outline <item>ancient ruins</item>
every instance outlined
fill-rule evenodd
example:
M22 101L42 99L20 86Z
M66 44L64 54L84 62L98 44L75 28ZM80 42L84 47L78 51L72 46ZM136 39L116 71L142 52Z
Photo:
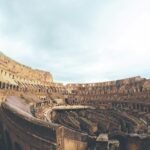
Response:
M129 78L115 81L94 83L80 84L66 84L54 82L52 74L46 71L36 70L21 64L4 55L3 53L0 53L0 130L0 150L150 150L150 79L146 79L139 76Z

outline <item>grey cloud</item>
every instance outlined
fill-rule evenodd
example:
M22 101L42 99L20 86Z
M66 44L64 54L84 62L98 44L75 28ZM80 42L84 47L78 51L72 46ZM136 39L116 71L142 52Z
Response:
M132 19L127 15L130 14L134 16L134 12L132 12L133 6L140 7L140 1L138 0L136 6L133 1L120 2L119 0L114 2L110 1L104 2L97 0L92 1L90 0L58 0L54 1L50 0L32 0L28 1L22 0L0 0L0 37L1 41L6 38L6 43L10 41L16 45L20 40L24 44L14 47L8 46L10 47L4 46L10 51L4 50L7 54L25 64L30 65L35 68L38 68L48 70L53 73L56 80L74 82L74 81L83 82L90 80L97 81L108 79L108 80L136 75L142 75L148 77L149 75L149 66L150 62L148 57L149 53L147 50L144 50L142 55L134 56L135 50L130 50L130 47L123 47L131 43L123 30L130 32L127 27L133 26L127 21ZM21 52L21 48L27 48L27 51L31 51L31 53L24 52L17 54L13 54L10 50L12 47L12 50L17 47ZM149 49L150 45L147 45L147 49ZM143 8L147 6L143 4Z

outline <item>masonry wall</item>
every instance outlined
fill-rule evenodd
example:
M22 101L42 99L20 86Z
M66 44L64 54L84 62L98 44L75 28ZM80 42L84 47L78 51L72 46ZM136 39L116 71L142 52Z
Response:
M25 116L24 117L9 109L9 107L2 105L1 109L0 110L0 117L2 124L4 139L6 147L6 150L16 150L16 147L20 147L17 149L22 150L40 150L42 149L47 150L52 149L50 150L55 150L57 147L56 131L58 127L52 125L52 127L48 127L35 119Z
M83 134L79 132L75 131L72 130L68 128L64 128L64 150L87 150L88 146L88 138L87 134Z

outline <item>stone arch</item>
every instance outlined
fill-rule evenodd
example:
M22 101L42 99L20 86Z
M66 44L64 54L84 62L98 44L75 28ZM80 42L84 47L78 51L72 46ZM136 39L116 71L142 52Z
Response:
M1 88L4 89L5 89L5 83L3 82L1 82Z

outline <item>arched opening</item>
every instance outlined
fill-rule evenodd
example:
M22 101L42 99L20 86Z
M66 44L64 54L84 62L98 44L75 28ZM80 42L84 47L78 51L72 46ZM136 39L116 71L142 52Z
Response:
M67 98L65 98L65 103L68 104L69 104L69 102Z
M21 145L16 142L15 141L15 145L14 143L15 150L23 150L21 146Z
M5 142L6 150L12 150L12 144L10 136L8 132L9 131L5 131Z
M5 89L9 89L9 84L7 82L5 87L7 88Z
M19 86L16 86L16 90L19 91Z
M1 88L4 89L5 89L5 83L0 83L2 84Z
M11 83L9 86L9 89L12 89L13 87L13 85Z

